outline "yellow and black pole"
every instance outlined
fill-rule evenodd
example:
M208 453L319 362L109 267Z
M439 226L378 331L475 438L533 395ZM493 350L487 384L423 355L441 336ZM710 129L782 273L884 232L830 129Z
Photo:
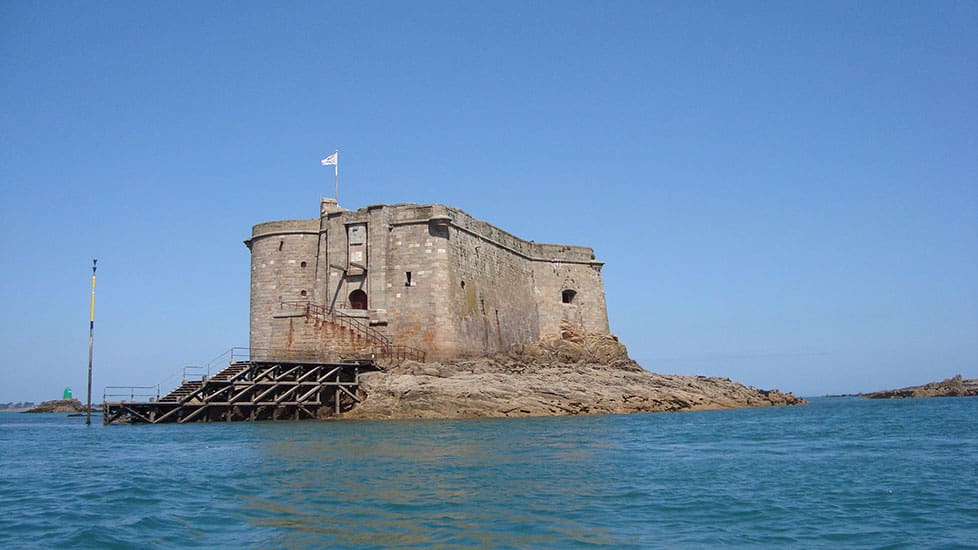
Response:
M91 283L90 318L90 331L88 361L88 381L86 425L91 425L91 396L92 378L93 356L94 320L95 294L96 284L96 273L97 259L93 259Z

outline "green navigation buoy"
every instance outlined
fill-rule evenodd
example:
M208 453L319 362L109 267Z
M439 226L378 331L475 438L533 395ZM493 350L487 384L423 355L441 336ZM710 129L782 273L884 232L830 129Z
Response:
M68 399L72 399L72 391L70 387L66 387L64 390L63 395L63 399L67 400Z

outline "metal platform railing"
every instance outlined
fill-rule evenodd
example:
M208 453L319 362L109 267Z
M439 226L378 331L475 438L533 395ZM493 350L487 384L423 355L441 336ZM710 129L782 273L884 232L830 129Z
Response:
M103 390L103 402L128 400L132 402L137 401L153 402L159 400L160 396L160 384L153 386L106 386Z

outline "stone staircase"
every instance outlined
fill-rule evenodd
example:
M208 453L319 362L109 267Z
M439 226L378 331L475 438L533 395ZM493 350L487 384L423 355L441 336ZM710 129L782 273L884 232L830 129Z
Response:
M304 309L306 317L314 321L321 332L324 340L329 342L329 347L343 359L371 359L381 363L389 363L408 359L421 362L425 362L426 354L423 350L412 347L394 344L391 338L365 321L339 312L311 302L292 302L287 305Z

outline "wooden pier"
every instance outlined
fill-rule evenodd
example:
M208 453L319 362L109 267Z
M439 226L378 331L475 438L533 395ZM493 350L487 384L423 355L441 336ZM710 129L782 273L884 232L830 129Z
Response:
M329 363L297 360L253 360L235 361L232 356L230 364L212 376L202 375L196 380L184 379L181 385L162 397L131 395L145 398L103 402L103 424L122 423L175 423L229 421L290 420L325 418L339 415L355 406L361 399L358 393L359 377L362 372L380 369L371 359ZM118 390L130 388L106 388Z

